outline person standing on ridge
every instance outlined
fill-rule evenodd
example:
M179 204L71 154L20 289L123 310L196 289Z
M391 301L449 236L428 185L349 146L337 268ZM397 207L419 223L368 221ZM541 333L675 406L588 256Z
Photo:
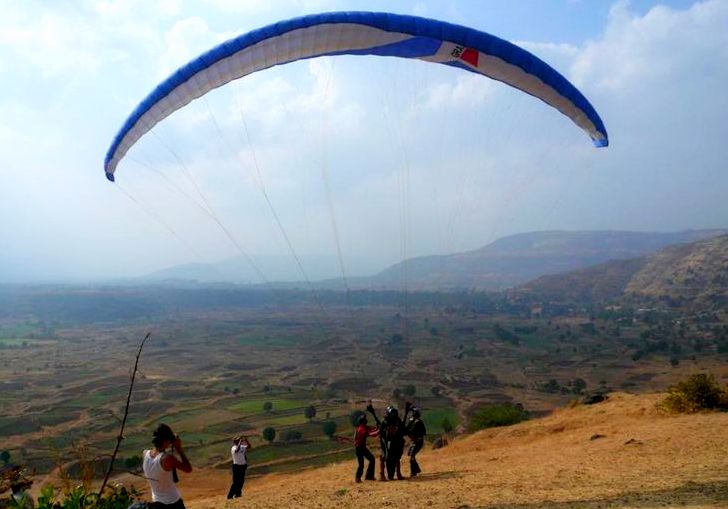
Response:
M362 480L361 478L364 471L364 459L366 458L368 462L365 479L368 480L375 480L374 472L375 468L375 459L371 452L367 447L367 437L375 437L379 436L379 431L377 427L369 426L366 415L362 413L358 420L354 438L355 451L358 465L355 476L355 482L359 484Z
M160 424L153 433L153 449L143 451L143 467L144 475L148 479L152 493L153 508L186 509L177 487L174 475L176 468L188 474L192 471L192 467L183 450L180 437L174 433L168 425Z
M381 425L387 452L385 461L388 480L394 480L396 474L396 479L400 480L404 479L401 473L400 461L404 452L405 438L405 428L404 424L400 418L396 408L391 406L386 409L384 420L383 418Z
M424 439L426 435L426 428L421 418L421 410L417 407L411 407L412 417L409 421L406 427L406 431L412 442L407 453L410 459L410 476L414 477L421 473L421 470L416 460L416 455L422 448L424 444Z
M227 495L227 499L229 499L241 497L247 469L247 451L253 448L245 436L237 436L233 438L233 445L231 449L232 461L232 484Z
M385 473L385 467L387 455L387 444L385 438L385 432L383 424L377 416L371 400L369 400L366 410L371 413L377 425L379 432L380 447L379 466L379 481L387 481Z

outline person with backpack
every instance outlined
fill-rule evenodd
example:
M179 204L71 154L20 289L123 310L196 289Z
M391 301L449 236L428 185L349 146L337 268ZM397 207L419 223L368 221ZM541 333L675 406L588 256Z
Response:
M421 410L417 407L411 407L412 417L409 421L406 427L406 432L412 442L407 453L410 459L410 477L416 477L421 471L420 467L416 459L416 455L423 447L426 434L426 428L421 416Z
M186 509L176 483L176 468L188 474L192 471L192 466L184 452L180 437L174 433L168 425L160 424L153 432L153 449L145 450L143 454L143 467L144 475L149 481L153 502L151 506L157 509Z
M232 461L232 484L227 495L227 499L237 498L241 497L247 469L247 451L253 448L252 447L246 436L237 436L233 438L233 445L231 449Z

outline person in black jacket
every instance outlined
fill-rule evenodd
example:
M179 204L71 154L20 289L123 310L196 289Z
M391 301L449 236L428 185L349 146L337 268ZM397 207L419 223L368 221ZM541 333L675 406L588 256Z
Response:
M406 430L404 424L400 418L397 409L391 406L386 409L385 417L382 421L380 434L383 433L383 438L386 444L386 459L385 457L387 476L389 480L394 480L396 474L396 479L400 480L404 478L401 473L400 461L404 451Z
M411 438L412 443L408 450L408 455L410 459L410 473L411 477L417 476L421 471L420 467L416 459L416 455L422 448L424 444L424 439L426 435L426 428L421 418L421 410L417 407L411 408L412 416L406 427L406 434Z

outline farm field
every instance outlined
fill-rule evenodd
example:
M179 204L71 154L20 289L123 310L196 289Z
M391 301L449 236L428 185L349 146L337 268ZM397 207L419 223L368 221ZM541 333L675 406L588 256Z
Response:
M722 384L728 375L728 351L724 341L725 317L678 316L656 313L575 311L543 316L518 307L461 297L444 303L418 296L403 306L404 297L388 295L377 301L347 304L329 295L322 308L283 292L274 299L289 299L284 306L255 303L176 306L142 313L120 319L90 307L81 315L48 314L40 309L0 316L0 440L15 462L25 464L42 474L75 462L78 450L101 467L115 445L134 359L139 343L148 331L152 334L142 354L116 470L120 473L134 469L142 450L149 445L151 430L161 421L169 424L182 436L192 462L201 468L228 469L230 436L247 434L255 449L250 475L293 471L344 459L351 445L325 436L322 423L334 420L338 437L352 436L351 415L372 400L379 413L389 404L400 406L410 400L421 407L431 441L450 428L455 433L464 430L470 415L481 406L494 403L521 405L534 416L544 415L593 390L655 391L699 370L710 370ZM83 300L75 290L58 291L59 298ZM276 430L271 443L260 436L267 426ZM310 405L317 410L310 420L303 412Z

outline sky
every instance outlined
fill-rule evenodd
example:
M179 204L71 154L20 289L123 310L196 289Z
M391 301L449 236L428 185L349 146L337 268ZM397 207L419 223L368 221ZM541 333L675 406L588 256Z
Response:
M0 1L0 282L83 281L138 276L183 263L213 263L233 257L250 258L261 268L274 259L288 267L286 274L262 274L269 279L367 275L408 257L469 251L509 234L542 230L607 230L667 231L728 227L728 182L725 114L728 110L728 0L682 1L531 0L527 2L493 1L200 0ZM330 57L297 62L263 71L223 86L168 117L138 142L119 166L114 185L104 178L103 159L112 139L132 110L156 85L182 65L221 42L270 23L307 14L343 10L387 11L428 17L472 27L514 42L546 61L579 88L599 112L610 135L610 147L596 150L584 133L556 111L532 97L480 76L423 62L377 57Z

